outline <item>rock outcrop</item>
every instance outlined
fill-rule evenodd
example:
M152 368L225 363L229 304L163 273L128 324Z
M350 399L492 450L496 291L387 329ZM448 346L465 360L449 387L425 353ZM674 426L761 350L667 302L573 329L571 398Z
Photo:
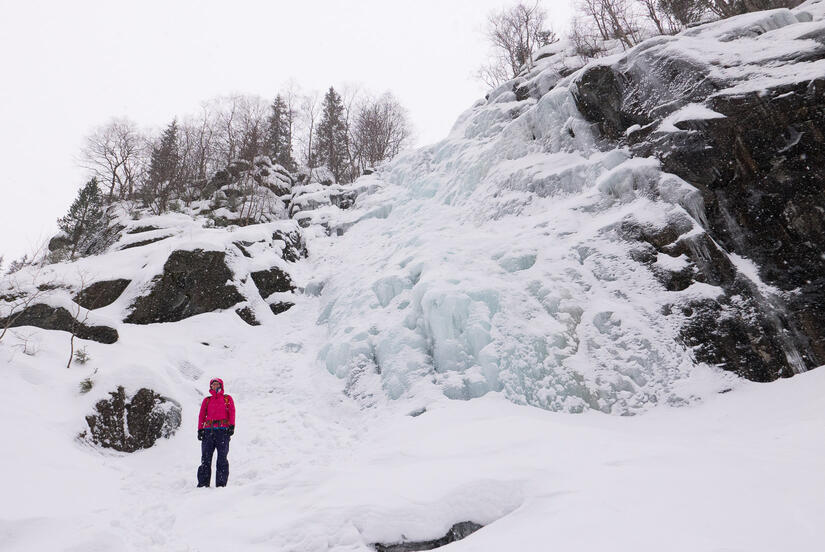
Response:
M90 340L106 344L116 343L119 337L116 329L106 326L96 326L88 325L79 320L63 307L55 307L41 303L32 305L18 313L12 315L5 319L0 319L0 328L7 326L11 327L32 326L49 330L60 330L74 333L78 338Z
M378 543L374 545L376 552L408 552L432 550L462 539L484 527L474 522L461 522L453 525L445 536L441 538L429 541L413 541L390 544L382 544Z
M277 267L274 267L268 270L252 272L251 276L262 297L264 299L277 292L286 292L293 291L295 287L289 275Z
M601 136L612 146L627 146L635 156L658 158L663 170L679 176L701 192L702 222L708 237L699 241L672 235L664 243L651 243L657 252L675 257L684 254L690 261L692 274L675 275L679 287L685 288L692 280L722 287L724 296L683 305L679 309L686 318L682 338L694 349L698 360L720 365L751 379L765 382L825 363L825 304L821 291L825 285L825 219L821 216L825 209L825 77L813 74L743 90L739 86L747 77L733 71L728 73L670 46L672 39L663 37L649 41L611 65L594 65L577 78L574 95L579 111L598 126ZM825 31L820 24L799 39L816 40L821 46L801 48L791 59L782 53L759 60L759 65L811 62L825 58ZM808 15L779 10L759 16L751 31L754 35L807 20ZM759 267L758 278L776 292L768 293L730 264L730 253L752 260ZM732 31L718 39L733 42L741 37Z
M92 310L107 306L115 301L123 292L132 280L126 279L116 279L114 280L96 282L88 286L82 290L74 297L74 301L78 304L87 309Z
M181 408L178 402L163 396L150 389L142 388L128 398L123 387L119 386L115 392L110 392L111 399L98 401L95 407L96 413L85 417L89 428L79 436L101 447L110 448L123 452L131 452L152 447L161 438L170 438L181 424Z
M163 273L155 278L151 292L146 296L138 298L132 306L131 311L125 321L129 323L142 324L161 322L175 322L195 315L222 309L227 309L244 300L236 287L226 283L234 277L225 262L225 252L195 250L193 251L175 251L169 257L164 266Z

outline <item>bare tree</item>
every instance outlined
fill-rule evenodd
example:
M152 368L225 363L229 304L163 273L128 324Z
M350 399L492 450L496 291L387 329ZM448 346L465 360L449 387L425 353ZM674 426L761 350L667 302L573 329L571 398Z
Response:
M630 48L639 42L641 37L638 21L639 15L634 4L629 0L580 0L577 6L578 12L591 20L595 25L604 40L617 39L624 48Z
M10 270L0 281L0 340L2 340L9 328L14 327L17 320L29 307L37 303L40 298L54 288L53 278L45 278L44 268L46 263L35 262L40 256L46 244L42 244L38 250L31 254L31 261L29 254L12 263ZM21 272L23 268L32 268L27 272ZM26 275L26 282L20 277Z
M352 132L354 147L357 153L358 163L361 169L375 166L396 156L408 143L411 137L411 127L407 112L389 91L376 99L369 99L362 104L355 119Z
M512 7L488 15L486 35L494 49L494 58L479 70L478 77L486 83L498 84L516 77L524 66L532 63L533 56L539 48L557 41L558 39L554 32L546 27L547 12L539 5L538 0L528 4L521 2Z
M684 24L677 20L673 15L666 7L662 0L639 0L645 12L646 17L655 25L658 34L674 34L678 32Z
M302 156L305 165L311 168L315 167L314 150L314 145L313 141L316 128L321 112L321 99L320 95L316 90L302 96L300 101L299 116L299 120L301 127L298 139L302 146Z
M90 310L82 308L79 304L75 303L70 314L72 315L72 321L70 327L70 352L66 368L69 369L74 358L75 354L74 347L74 343L78 328L84 325L88 319L90 314ZM79 289L83 290L86 286L87 276L85 273L79 273Z
M193 200L201 197L206 189L209 177L219 168L216 162L216 151L214 122L207 104L203 104L198 115L185 120L181 126L181 133L179 145L181 169L183 173L182 180L188 184L183 191L183 199L187 205Z
M584 61L603 56L606 52L604 44L604 39L594 23L579 16L572 18L569 34L569 38L577 55Z
M343 89L341 93L344 109L344 124L346 131L346 145L347 165L349 170L346 177L349 182L354 181L360 174L357 148L355 144L353 129L356 115L359 110L359 105L362 93L361 87L354 85L346 85Z
M146 138L139 130L136 124L128 119L113 119L106 124L96 129L86 137L81 153L80 164L92 173L103 184L107 194L107 200L111 202L116 195L121 198L132 196L146 166L147 160Z

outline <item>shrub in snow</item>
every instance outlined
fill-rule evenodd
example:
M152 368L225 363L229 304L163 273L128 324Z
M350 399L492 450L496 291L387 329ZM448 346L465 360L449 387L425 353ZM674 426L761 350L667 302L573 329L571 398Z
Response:
M87 363L91 358L87 351L85 347L83 347L74 352L74 362L82 365Z

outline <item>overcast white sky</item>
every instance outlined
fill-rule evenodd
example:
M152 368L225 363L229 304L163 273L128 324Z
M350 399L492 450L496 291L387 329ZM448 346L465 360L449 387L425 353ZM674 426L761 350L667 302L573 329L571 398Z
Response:
M160 127L176 116L194 113L203 100L230 93L256 94L271 99L290 78L307 90L354 84L375 92L391 90L408 109L421 145L443 138L458 115L485 91L471 75L489 52L482 33L487 12L515 3L507 0L388 0L218 1L204 0L66 1L0 0L0 252L8 261L23 254L56 231L55 219L64 214L86 175L75 163L84 135L113 116L126 116L146 127ZM556 29L563 27L570 16L569 0L543 0Z

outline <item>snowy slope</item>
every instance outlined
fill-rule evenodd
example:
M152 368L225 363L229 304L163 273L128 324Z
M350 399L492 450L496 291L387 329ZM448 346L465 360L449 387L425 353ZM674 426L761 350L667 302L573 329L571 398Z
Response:
M619 229L628 222L656 229L677 222L686 234L703 232L701 199L691 185L662 171L658 162L605 146L573 102L577 72L562 78L554 66L540 64L528 78L542 96L518 100L509 86L493 92L462 115L445 141L407 154L350 187L360 194L352 210L305 198L309 258L287 263L274 233L298 230L294 220L227 229L207 228L204 218L175 214L128 223L160 227L150 233L126 235L106 254L46 267L47 278L69 285L46 295L50 305L69 306L79 283L124 277L133 281L116 303L90 313L90 321L118 329L118 343L82 342L92 360L66 369L68 333L16 327L0 343L7 419L0 471L5 475L0 513L2 550L182 550L370 551L373 544L438 539L456 523L472 520L485 528L443 550L493 551L512 550L740 551L817 550L825 543L825 472L820 468L825 446L825 369L766 385L754 384L697 361L678 339L679 316L665 314L668 305L721 293L717 286L695 283L683 291L668 291L635 257ZM641 47L689 47L692 57L717 67L740 88L803 77L769 61L818 45L804 34L822 26L822 3L809 3L799 10L749 15L647 43ZM225 251L233 279L262 325L250 327L231 308L164 324L133 325L122 322L134 300L147 292L172 250ZM121 384L131 393L145 385L183 405L183 422L177 434L133 455L111 452L77 439L93 406ZM226 489L194 489L199 450L195 435L197 409L210 377L222 377L238 405L237 428L230 450L230 484ZM274 315L247 275L274 266L287 270L297 285L291 310ZM681 119L717 116L692 103L669 115L660 131L669 133ZM776 291L760 282L752 261L737 256L731 261L768 296ZM685 258L660 255L656 263L669 271L684 267ZM155 236L166 239L129 250L120 248ZM81 394L79 384L90 377L95 385ZM823 73L817 62L795 67ZM248 257L233 244L251 242Z
M341 381L313 366L314 311L291 309L279 332L233 328L222 316L203 315L177 324L173 332L162 324L124 333L121 345L92 349L93 363L103 372L126 355L143 358L144 369L168 380L166 389L185 405L183 428L174 438L132 455L109 453L81 446L73 439L89 406L78 404L77 382L89 369L62 369L62 357L47 352L65 348L64 335L38 335L41 351L33 357L2 348L7 411L15 421L6 427L0 531L5 550L195 551L199 550L368 551L370 543L440 538L453 523L471 520L486 527L444 550L496 551L561 549L651 551L739 550L743 551L816 550L825 538L818 514L825 510L825 473L821 468L825 422L825 369L770 384L748 383L693 407L656 409L638 417L615 417L593 412L574 416L511 404L496 393L471 401L440 401L415 418L408 415L415 405L403 399L381 409L361 410L343 395ZM222 375L238 404L238 428L230 449L230 486L224 489L194 489L199 452L195 435L196 409L207 378ZM195 380L182 374L186 369L204 373Z

